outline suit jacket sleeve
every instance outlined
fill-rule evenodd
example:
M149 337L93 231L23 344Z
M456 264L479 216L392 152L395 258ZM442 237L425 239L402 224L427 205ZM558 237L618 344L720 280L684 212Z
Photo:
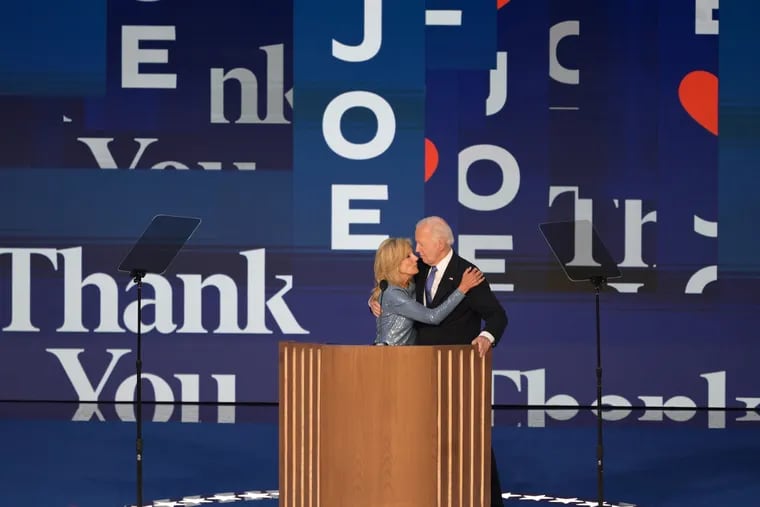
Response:
M461 291L457 290L450 294L443 303L434 308L428 308L413 299L402 289L393 286L386 295L387 299L389 312L398 314L418 322L422 322L430 324L438 324L463 300L465 296Z
M495 339L494 346L498 344L506 328L508 321L505 310L496 298L486 281L468 291L466 298L472 310L480 315L485 324L483 329L491 334Z
M479 315L481 319L485 324L481 330L489 332L495 339L494 346L498 344L506 328L508 321L506 312L493 293L487 280L484 280L481 284L469 290L466 296L465 301L473 312ZM469 267L474 265L468 261L460 257L455 253L451 262L455 263L456 279L453 281L458 285L465 270Z

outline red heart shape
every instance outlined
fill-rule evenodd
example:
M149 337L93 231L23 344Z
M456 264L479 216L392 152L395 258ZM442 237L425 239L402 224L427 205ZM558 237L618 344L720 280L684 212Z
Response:
M497 9L500 9L510 1L511 0L497 0Z
M437 148L433 142L427 138L425 138L425 155L424 153L425 170L424 181L426 182L430 179L437 169L439 160L439 156Z
M700 125L714 135L718 135L718 94L719 80L715 75L707 71L697 70L689 73L682 79L678 91L680 102L688 114Z

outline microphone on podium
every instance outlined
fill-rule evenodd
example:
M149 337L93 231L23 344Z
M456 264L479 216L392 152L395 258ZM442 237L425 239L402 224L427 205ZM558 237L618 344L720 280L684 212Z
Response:
M379 282L379 287L381 292L380 294L379 303L382 309L382 301L385 290L388 288L388 284L387 280L384 279Z
M379 287L381 292L380 291L379 303L381 307L381 313L382 311L382 302L384 293L388 286L388 284L387 280L383 279L378 284ZM387 345L387 343L380 341L382 342L378 342L374 344L376 345Z

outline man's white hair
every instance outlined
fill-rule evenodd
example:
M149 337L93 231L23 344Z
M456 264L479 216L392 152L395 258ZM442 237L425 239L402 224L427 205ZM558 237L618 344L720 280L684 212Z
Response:
M444 241L450 246L452 246L454 242L454 237L451 228L443 218L436 216L431 216L421 219L416 225L416 229L424 228L428 229L433 237Z

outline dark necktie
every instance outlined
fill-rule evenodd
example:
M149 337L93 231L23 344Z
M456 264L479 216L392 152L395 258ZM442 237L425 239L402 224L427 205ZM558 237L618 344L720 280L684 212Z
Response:
M435 278L435 275L437 271L437 266L432 266L430 270L427 278L425 284L425 288L426 302L427 306L431 305L433 299L432 294L432 289Z

